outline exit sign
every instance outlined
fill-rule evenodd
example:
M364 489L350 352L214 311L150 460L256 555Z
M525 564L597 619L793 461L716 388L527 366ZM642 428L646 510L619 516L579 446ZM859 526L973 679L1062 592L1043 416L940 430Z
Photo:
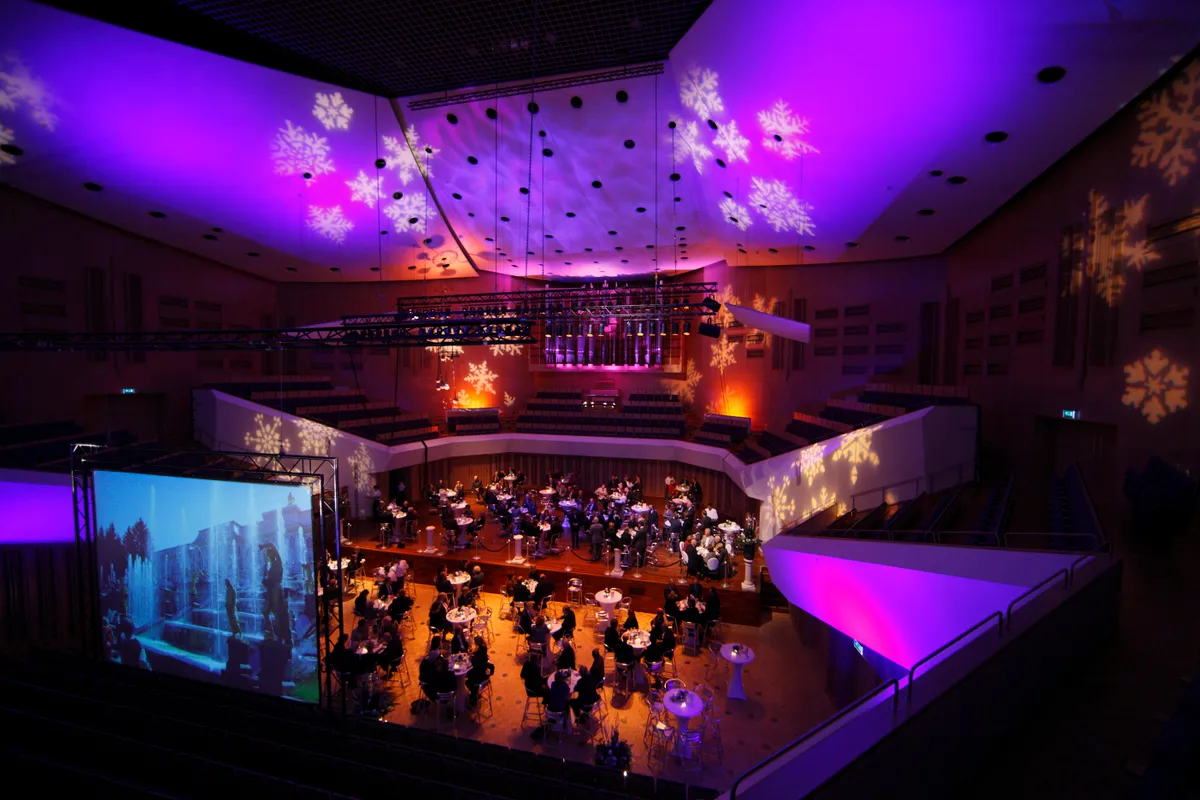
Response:
M1064 409L1062 412L1062 417L1065 419L1077 420L1081 418L1078 410L1072 409Z
M133 388L122 388L121 394L126 395L132 395L136 393L136 390Z

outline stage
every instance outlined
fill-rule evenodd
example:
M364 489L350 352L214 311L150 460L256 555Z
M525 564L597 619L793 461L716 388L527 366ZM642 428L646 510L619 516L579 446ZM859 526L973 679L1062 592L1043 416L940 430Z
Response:
M452 571L480 565L485 573L485 591L501 593L509 573L524 578L533 567L547 573L555 586L555 600L565 601L567 581L573 577L583 579L584 593L592 593L612 586L632 601L635 612L652 614L663 605L665 587L673 582L682 597L688 589L677 582L683 575L676 556L664 548L657 548L655 555L660 562L671 566L655 566L648 564L637 571L641 577L634 578L635 570L627 569L621 577L604 574L611 569L611 563L590 561L590 548L581 534L579 551L569 549L537 559L527 556L522 564L507 563L512 554L508 537L501 537L498 523L489 517L477 540L479 546L451 553L446 551L439 534L442 529L440 515L425 501L417 503L421 513L417 542L407 542L403 548L395 546L380 547L377 525L369 521L347 522L347 535L354 547L360 548L370 571L402 557L410 566L409 577L423 584L432 584L439 568L444 564ZM729 577L726 589L721 580L701 580L706 590L716 588L720 596L722 619L729 623L757 626L763 624L766 617L761 608L759 587L747 592L740 588L745 575L744 561L738 556L735 574ZM425 554L427 525L435 526L435 553ZM483 512L482 504L470 497L472 511ZM646 498L661 509L663 498ZM559 542L560 548L571 543L564 537ZM342 544L342 555L349 555L347 545Z

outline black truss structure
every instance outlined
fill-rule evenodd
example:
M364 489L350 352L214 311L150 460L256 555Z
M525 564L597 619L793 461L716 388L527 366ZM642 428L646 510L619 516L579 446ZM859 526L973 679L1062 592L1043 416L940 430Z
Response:
M107 351L184 351L217 350L225 351L306 350L352 347L423 347L433 345L479 345L497 342L520 344L533 342L532 327L526 320L513 316L485 319L463 315L427 315L421 318L391 314L367 318L352 317L326 325L298 328L252 330L236 329L214 330L177 330L138 332L70 332L0 333L0 350L42 352Z
M223 461L203 467L206 479L295 484L312 493L316 518L312 533L313 564L306 565L305 581L310 582L314 593L321 587L321 565L326 558L334 563L330 574L336 578L338 599L324 600L324 592L317 595L319 626L318 666L319 704L346 714L348 699L345 689L326 665L325 656L331 652L344 630L342 598L350 582L343 574L340 546L341 526L338 504L340 486L337 458L332 456L269 454L231 451L211 451L212 455L221 457ZM155 458L194 452L136 446L140 464L132 469L125 452L136 448L111 447L76 443L70 448L77 564L85 585L79 593L84 656L99 659L102 655L99 573L96 547L99 530L96 518L93 471L105 470L181 476L193 466L171 466Z
M551 322L585 320L614 317L625 320L686 320L712 314L701 302L717 293L717 284L713 282L659 284L654 286L600 287L580 287L436 296L420 298L399 298L397 302L398 315L411 319L425 319L462 314L490 319L501 319L516 316L527 322L542 320ZM381 323L392 315L378 315L347 318L359 322Z

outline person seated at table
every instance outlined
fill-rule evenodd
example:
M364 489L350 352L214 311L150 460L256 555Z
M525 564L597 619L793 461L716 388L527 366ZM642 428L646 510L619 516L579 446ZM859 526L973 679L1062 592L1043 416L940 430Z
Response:
M689 597L694 599L698 602L702 601L702 599L705 593L705 588L699 576L696 576L693 581L688 587Z
M552 550L557 548L559 539L561 538L564 532L564 525L562 519L555 515L550 519L550 527L548 533L548 540L549 548Z
M697 575L703 566L692 536L688 535L685 540L682 550L687 555L687 571L688 575L693 576Z
M536 643L545 645L549 641L550 635L549 629L544 616L539 614L534 623L528 637L530 643Z
M454 595L454 587L449 578L448 569L444 564L440 566L434 582L435 587L438 592L448 595Z
M674 612L677 611L677 604L680 598L677 588L673 583L668 583L663 589L664 597L664 612L667 617L672 617Z
M634 610L631 607L623 626L623 631L635 630L639 628L639 624Z
M350 639L353 644L359 644L371 640L371 631L367 619L360 619L351 634Z
M462 499L464 487L460 479L454 484L453 490L458 497Z
M603 679L603 669L601 665L601 671L598 675L587 669L580 670L580 678L576 685L576 696L569 704L576 716L576 721L581 722L583 718L582 710L593 706L600 701L599 692L599 686Z
M353 656L348 647L350 639L348 634L341 632L337 642L326 658L326 664L329 669L340 675L351 671Z
M439 592L433 603L431 605L429 615L429 624L430 628L444 631L449 630L451 626L447 620L447 614L449 610L446 593Z
M616 653L618 644L621 642L620 632L615 624L609 624L604 633L604 645L607 652Z
M522 580L516 578L516 576L513 576L514 584L512 588L511 595L514 604L524 604L532 600L532 595L526 583Z
M713 533L711 527L705 526L703 529L699 546L704 549L711 551L715 546L716 542L716 538Z
M482 568L477 564L472 567L469 588L478 590L483 587L485 577Z
M576 656L574 648L570 640L563 640L561 644L561 649L556 664L557 669L575 669L576 665Z
M489 659L488 649L484 640L481 636L475 636L475 649L471 656L471 666L466 677L466 683L469 693L468 703L472 706L477 705L479 689L482 683L489 679L496 669Z
M624 665L631 665L637 662L639 658L638 654L632 646L622 638L618 637L615 647L613 651L616 663Z
M564 638L571 638L576 627L576 617L574 612L570 606L564 605L561 620L561 627L553 633L554 640L558 641Z
M720 617L720 600L716 588L711 588L705 598L705 607L704 611L700 616L700 621L706 625L710 625Z
M517 628L520 633L526 636L530 635L534 627L535 621L535 609L534 604L530 601L526 601L517 619Z
M569 679L556 672L545 702L547 710L559 713L566 713L572 692Z
M377 628L377 634L382 641L384 634L397 635L398 627L396 621L390 616L384 613L379 622Z
M466 625L455 627L454 632L450 640L450 652L453 654L469 652L470 648L470 641L465 632Z
M590 671L598 686L603 682L605 671L605 663L604 656L598 648L594 648L592 652L592 663Z
M555 591L555 586L546 573L542 572L538 574L536 587L534 593L533 599L540 608L544 608Z
M532 660L526 660L521 670L520 675L528 696L545 698L549 692L540 666Z
M685 608L680 612L679 617L682 621L699 624L700 620L700 613L697 604L698 602L697 595L689 595L685 600Z
M397 594L390 603L388 609L388 615L394 620L398 621L413 607L413 599L403 594Z
M400 636L389 632L382 634L382 640L384 643L384 649L380 656L380 662L386 666L398 664L403 658L404 654L404 647L403 640Z
M666 623L665 612L663 608L658 608L650 626L650 632L651 640L654 641L661 639Z
M370 603L368 590L364 590L355 598L354 605L354 610L355 614L365 619L375 619L375 607Z
M461 591L457 599L456 604L457 607L474 607L478 592L477 590L468 588Z

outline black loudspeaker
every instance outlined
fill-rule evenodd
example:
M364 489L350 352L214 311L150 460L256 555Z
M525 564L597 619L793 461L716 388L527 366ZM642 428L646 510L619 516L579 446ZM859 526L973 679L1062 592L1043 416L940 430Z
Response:
M721 332L721 328L717 325L707 322L701 322L698 326L698 332L700 335L715 339L720 338Z

